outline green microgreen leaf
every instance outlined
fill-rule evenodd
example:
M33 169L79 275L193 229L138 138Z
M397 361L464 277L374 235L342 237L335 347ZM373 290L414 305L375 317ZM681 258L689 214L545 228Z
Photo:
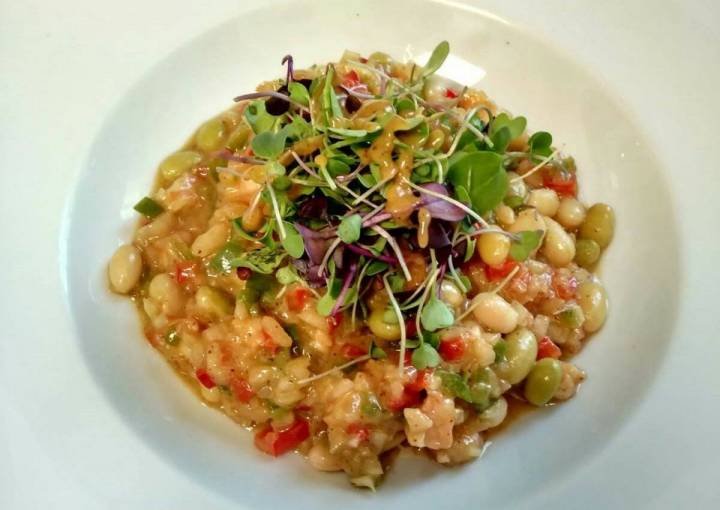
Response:
M394 106L397 113L401 113L405 111L415 111L417 107L416 106L413 100L407 97L403 97L396 100Z
M296 141L312 136L314 132L312 125L308 122L298 115L294 115L291 122L283 127L282 131L286 133L287 137Z
M278 282L282 285L288 285L294 283L304 283L304 280L299 275L293 265L288 265L280 268L276 271L275 276Z
M511 119L506 113L501 113L493 119L490 125L489 135L493 143L493 151L500 153L504 153L511 141L521 135L524 131L527 123L525 117L519 116Z
M269 247L264 247L259 249L247 251L244 247L233 241L230 241L214 256L210 263L210 268L218 272L228 273L233 269L240 267L246 267L261 274L270 274L281 264L287 254L285 251Z
M429 331L434 331L451 326L454 322L454 317L452 312L446 303L438 299L434 289L430 294L430 298L423 308L421 318L422 326Z
M273 188L278 191L281 192L287 191L292 185L291 179L285 175L280 175L275 178L272 183Z
M259 100L251 103L245 108L244 115L248 123L251 127L254 133L258 134L272 129L276 122L276 118L266 112L265 101Z
M535 231L523 231L516 234L517 239L513 239L510 249L510 256L516 261L520 262L526 260L531 254L540 244L543 232L540 229Z
M339 158L329 158L327 164L327 170L331 177L335 178L341 175L344 175L350 172L350 166L346 162Z
M156 201L149 197L144 197L134 206L134 210L148 218L153 218L157 216L163 212L164 208Z
M479 151L466 154L452 163L448 171L448 179L456 187L456 195L460 201L469 197L471 207L479 214L483 214L493 209L502 202L508 187L508 180L507 173L503 167L503 157L493 152ZM461 193L458 188L464 188Z
M528 143L531 154L546 157L552 153L552 141L553 139L551 133L540 131L535 133L529 138Z
M268 131L257 134L252 140L251 145L254 152L257 156L268 159L275 159L283 152L287 138L287 133L283 130L276 133Z
M428 343L423 343L414 350L411 357L412 363L419 371L429 367L436 367L441 362L441 358L435 348Z
M374 345L372 345L370 351L370 355L372 359L383 359L387 358L387 354L383 349L378 346Z
M290 256L297 259L301 257L304 253L304 244L303 239L293 224L283 220L283 224L285 232L285 236L281 241L282 245Z
M321 106L323 113L326 126L330 126L333 118L342 117L342 113L337 96L334 89L333 82L335 72L334 67L330 65L325 76L321 99Z
M382 272L388 269L389 265L386 263L378 260L374 260L370 262L366 271L367 276L373 276Z
M309 106L310 97L307 88L300 82L295 81L288 84L288 89L290 94L290 98L299 103L305 106Z
M353 215L342 218L340 225L338 227L338 236L347 244L355 243L360 237L362 228L362 217L358 214L353 214Z
M389 275L388 279L391 289L393 293L397 293L402 292L406 284L406 280L401 274L395 273L396 274Z
M353 129L339 128L329 127L328 130L329 132L340 136L341 137L345 137L358 138L366 136L368 133L368 131L359 129Z
M467 241L466 248L463 260L463 262L467 262L472 258L474 254L477 241L473 238L469 238Z
M436 72L443 64L449 54L450 48L448 41L441 41L434 49L430 57L424 67L423 76L428 76Z

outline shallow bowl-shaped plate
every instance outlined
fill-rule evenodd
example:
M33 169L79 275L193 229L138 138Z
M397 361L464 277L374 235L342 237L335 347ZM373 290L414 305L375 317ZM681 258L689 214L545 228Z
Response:
M70 303L82 351L95 379L129 425L162 456L207 488L251 507L300 508L361 507L382 500L383 507L428 508L441 494L453 494L442 508L514 506L581 470L630 418L633 407L650 387L673 328L679 274L675 224L667 187L636 123L627 115L621 102L607 93L598 77L575 64L567 55L520 28L482 12L426 2L417 17L416 1L360 2L349 17L340 3L296 2L290 6L262 9L232 20L191 41L151 69L123 98L96 138L69 210L65 267ZM452 54L468 64L452 69L454 79L475 80L502 107L529 118L530 130L546 130L577 159L582 198L587 202L604 201L617 208L617 237L604 257L602 274L611 298L610 320L575 361L590 374L578 397L566 404L529 415L498 437L482 459L460 468L447 469L410 454L401 457L377 496L350 488L343 476L316 473L294 455L275 460L254 451L250 434L217 412L202 406L144 340L131 302L109 294L105 281L105 264L115 247L130 238L136 218L132 205L149 190L157 162L182 144L200 122L230 105L231 98L281 74L281 56L292 51L299 66L338 58L346 47L366 54L379 49L401 58L407 50L416 55L428 51L442 38L451 41ZM653 281L653 295L641 294L644 282Z

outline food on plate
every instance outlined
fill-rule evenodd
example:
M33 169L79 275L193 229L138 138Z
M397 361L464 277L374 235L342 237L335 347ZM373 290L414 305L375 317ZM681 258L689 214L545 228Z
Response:
M402 444L423 451L443 465L460 464L480 456L487 432L502 423L511 407L522 401L542 408L572 398L586 374L568 360L605 321L608 305L605 289L593 271L614 234L614 210L604 203L588 206L579 199L576 162L556 148L548 131L527 132L525 118L502 111L481 91L462 87L435 74L449 53L448 43L438 44L425 66L398 62L379 52L366 57L347 51L339 61L298 71L288 55L286 78L260 83L256 92L236 97L236 105L201 125L189 142L160 163L154 190L134 207L143 218L131 243L121 246L110 259L108 273L111 289L134 299L140 310L147 339L202 396L237 422L254 427L256 448L274 457L298 449L317 470L344 471L355 486L375 488L394 453Z

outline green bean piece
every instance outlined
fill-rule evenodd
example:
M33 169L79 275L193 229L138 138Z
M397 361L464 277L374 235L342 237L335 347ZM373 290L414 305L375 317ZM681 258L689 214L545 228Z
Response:
M157 216L162 213L164 209L161 205L151 198L146 196L139 201L134 207L134 210L148 218L153 218Z
M524 394L526 399L535 406L543 406L550 401L560 385L562 378L562 368L561 364L558 360L551 358L543 358L535 363L525 382Z

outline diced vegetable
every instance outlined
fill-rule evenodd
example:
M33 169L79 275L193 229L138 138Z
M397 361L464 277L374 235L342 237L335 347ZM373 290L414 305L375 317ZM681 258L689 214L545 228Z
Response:
M489 281L500 281L513 271L513 269L519 264L513 260L507 260L499 266L492 266L485 264L484 267L485 275Z
M465 353L466 347L466 343L464 339L460 337L450 339L442 340L439 345L439 352L444 361L452 362L460 360Z
M538 360L549 357L554 358L559 358L562 353L561 349L547 336L543 336L538 343L538 350L536 358Z
M150 197L144 197L134 206L134 210L148 218L153 218L164 212L164 208L158 203Z
M285 297L289 310L294 312L298 312L302 310L305 306L307 301L313 295L309 289L302 287L296 287L286 293Z
M215 383L208 373L203 368L198 368L195 373L195 375L198 380L205 388L210 389L214 388L216 385Z
M254 442L256 447L263 452L276 457L296 448L309 437L310 433L308 422L300 418L296 418L292 425L284 430L276 431L269 426L261 430L256 433Z
M234 376L230 381L230 387L234 396L241 402L246 403L250 401L255 394L255 392L246 379L238 376Z

